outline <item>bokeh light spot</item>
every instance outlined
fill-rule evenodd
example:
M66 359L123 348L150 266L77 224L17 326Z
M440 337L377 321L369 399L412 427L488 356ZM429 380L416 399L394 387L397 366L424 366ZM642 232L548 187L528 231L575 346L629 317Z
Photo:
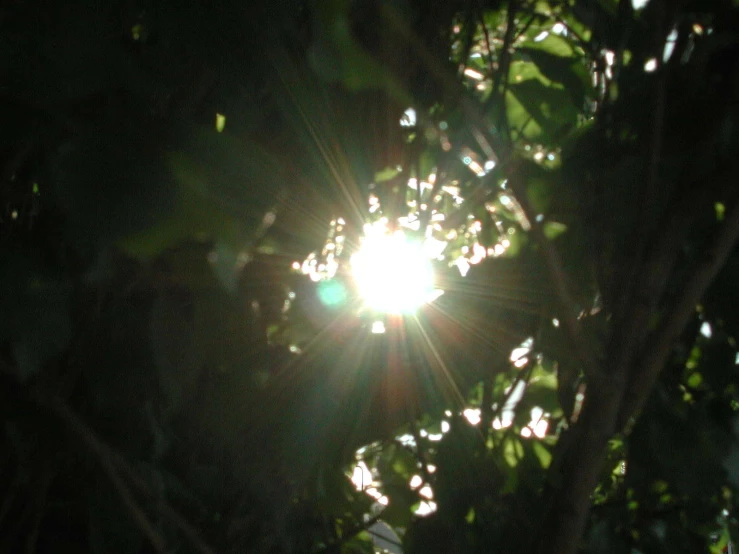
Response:
M317 294L319 299L324 306L331 308L335 308L341 306L346 302L348 294L344 285L335 279L327 279L329 280L320 281L317 286Z

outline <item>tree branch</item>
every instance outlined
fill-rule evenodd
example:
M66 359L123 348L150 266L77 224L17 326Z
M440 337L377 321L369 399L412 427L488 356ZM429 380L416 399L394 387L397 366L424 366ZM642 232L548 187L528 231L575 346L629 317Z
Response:
M531 226L530 231L541 248L544 259L561 311L560 317L572 348L577 359L581 363L586 375L590 379L597 379L601 372L599 367L589 352L582 331L575 314L575 303L569 289L561 258L558 251L544 233L541 223L537 221L528 203L528 198L525 190L516 175L510 175L509 184Z
M327 554L335 551L336 547L341 545L347 542L363 531L367 531L369 528L380 520L384 510L360 524L351 527L349 530L345 531L339 539L331 542L312 554Z
M490 98L488 102L492 102L497 98L499 102L499 111L497 121L499 129L503 130L510 141L510 138L506 113L505 95L508 88L508 75L512 55L511 48L514 40L515 24L516 22L515 17L518 6L514 0L510 0L507 9L507 21L500 60L493 84Z
M681 244L695 211L695 203L701 201L702 195L697 198L692 194L685 194L678 205L670 211L666 220L661 227L661 232L654 242L653 247L645 252L645 261L632 274L636 280L627 296L621 299L621 306L615 306L614 330L609 343L605 372L610 375L622 375L624 388L634 369L635 360L644 345L650 322L654 316L680 251Z
M619 415L619 424L624 424L642 408L652 389L670 353L675 342L693 314L700 299L730 255L739 237L739 201L735 201L717 232L702 261L696 268L660 327L649 342L652 345L633 373L623 400Z
M621 289L617 296L621 301L619 307L627 312L635 294L639 292L635 287L640 275L640 270L654 233L654 223L660 215L654 213L658 198L659 186L659 173L663 151L667 79L666 70L659 61L653 93L653 100L651 135L649 139L649 153L645 170L646 176L633 230L628 244L635 245L632 256L627 257L626 276L622 283L616 283ZM658 54L657 60L660 60L666 35L664 7L661 2L655 1L657 16L653 40L655 50Z
M48 401L40 401L43 405L49 408L61 418L74 433L96 457L103 471L109 479L114 487L125 507L144 535L149 541L156 552L164 553L167 551L164 539L156 530L134 498L130 490L126 485L116 469L108 453L107 446L100 441L89 427L60 400L53 398Z
M141 528L144 533L158 552L166 552L164 541L157 533L142 510L136 503L130 490L123 481L120 474L124 475L142 494L158 502L158 508L188 539L197 552L201 554L215 554L215 551L202 540L196 530L178 513L154 494L146 483L129 465L123 458L99 439L91 428L61 400L55 398L44 400L36 397L37 401L42 405L49 408L61 418L97 458L106 474L112 481L124 504Z
M644 341L643 335L650 315L654 311L657 300L646 305L635 305L630 315L617 322L618 333L613 336L609 348L608 364L596 385L589 387L581 419L572 429L561 463L554 469L553 482L567 484L552 491L554 497L546 515L537 547L541 554L569 554L576 551L586 524L591 494L596 485L605 459L608 440L639 410L648 396L673 345L695 308L702 295L731 252L739 236L739 202L735 202L707 251L704 261L696 269L653 340ZM680 228L685 226L685 209L695 205L695 195L686 195L684 203L674 210L654 249L655 255L644 269L641 293L661 296L681 242ZM643 361L633 369L636 352L645 343L652 346Z
M597 385L589 387L581 415L577 423L573 425L563 438L567 441L561 452L562 462L552 462L550 477L552 499L548 504L534 551L539 554L572 554L576 552L587 523L591 495L597 484L606 456L606 449L608 442L615 432L617 416L623 389L623 375L604 375Z

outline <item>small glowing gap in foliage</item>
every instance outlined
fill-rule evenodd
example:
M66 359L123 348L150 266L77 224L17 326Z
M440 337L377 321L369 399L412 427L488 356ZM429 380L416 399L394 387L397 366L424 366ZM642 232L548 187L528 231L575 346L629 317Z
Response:
M485 206L489 216L489 224L494 225L499 239L497 243L489 247L483 246L481 238L484 228L483 221L465 209L464 201L460 194L461 188L458 181L451 181L436 188L438 176L434 168L426 178L410 177L407 182L406 204L410 211L396 219L399 229L419 238L428 259L444 261L451 267L456 266L463 277L473 265L478 264L487 257L502 256L511 245L512 228L507 228L498 212L501 203L507 211L518 204L504 192L494 201L485 202ZM492 153L486 155L487 159L479 157L473 150L465 147L459 151L459 157L473 173L482 177L497 166ZM376 220L371 226L373 231L387 236L388 219L384 217L380 197L374 192L370 192L368 211ZM447 260L451 251L460 253ZM528 222L522 219L521 224L526 228ZM519 218L519 211L514 211ZM440 130L445 123L441 122Z
M384 322L380 321L375 321L374 323L373 321L371 332L374 334L383 334L387 331L385 327Z
M414 513L418 516L426 516L431 514L435 512L437 508L436 502L430 501L422 501L417 508Z
M478 425L481 421L481 409L474 409L470 408L463 411L463 415L468 421L472 425Z
M644 68L645 72L654 72L657 68L658 64L656 58L651 58L645 63Z
M478 81L484 79L484 75L478 71L475 70L470 68L466 68L464 72L465 75L470 78Z
M517 347L513 349L510 355L510 360L516 368L523 368L529 361L528 356L532 349L533 345L533 337L530 337L525 340Z
M439 294L434 288L434 276L430 261L421 243L409 240L401 230L391 234L387 232L385 218L374 224L365 224L365 234L358 252L351 257L352 273L359 292L366 306L373 310L383 313L407 314L413 312Z
M400 127L414 127L417 122L417 115L415 109L409 106L405 111L400 121Z
M543 411L540 407L535 407L531 409L531 420L528 425L521 430L521 436L528 438L535 436L538 438L545 438L548 428L548 422L545 418L545 415Z
M293 269L298 270L315 282L331 279L336 275L339 267L339 259L342 253L345 242L344 229L346 223L344 219L340 217L335 219L331 220L327 240L321 252L312 252L302 263L295 261L292 265Z
M376 500L380 504L384 506L388 505L389 501L388 497L382 494L378 488L379 484L374 480L371 472L364 461L359 461L353 470L351 480L357 490L365 493Z
M673 28L669 35L667 36L666 41L663 52L663 62L667 62L671 57L675 47L678 37L678 33L677 28Z
M521 380L514 385L515 388L511 391L509 388L506 392L508 398L506 403L502 408L501 415L492 422L492 427L497 430L508 428L512 425L515 413L514 409L523 396L527 385Z
M421 429L419 433L422 438L428 438L429 441L437 442L441 440L443 437L443 433L430 433L426 430L425 429Z
M404 446L408 446L414 448L416 447L416 443L414 435L409 434L405 434L395 438L397 441Z

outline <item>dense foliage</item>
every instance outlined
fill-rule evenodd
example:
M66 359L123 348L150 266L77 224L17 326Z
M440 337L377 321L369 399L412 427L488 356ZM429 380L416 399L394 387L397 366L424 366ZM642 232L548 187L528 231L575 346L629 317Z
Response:
M739 8L733 0L549 0L471 1L323 0L62 3L15 0L0 7L0 550L12 552L141 552L370 553L382 548L410 554L498 552L723 552L739 535L739 249ZM365 225L387 225L434 246L435 285L445 293L412 316L383 316L363 307L348 270Z

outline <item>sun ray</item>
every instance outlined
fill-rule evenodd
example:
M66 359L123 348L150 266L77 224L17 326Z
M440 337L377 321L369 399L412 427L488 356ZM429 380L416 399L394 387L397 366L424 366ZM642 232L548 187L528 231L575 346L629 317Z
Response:
M471 323L466 322L461 318L457 316L450 311L439 304L431 304L428 309L435 311L444 318L451 328L454 328L455 332L462 332L467 334L471 338L477 340L479 344L488 348L497 354L506 355L506 351L490 339L490 335L483 334L478 327Z
M444 359L428 335L418 317L412 317L415 324L415 328L419 331L420 335L423 340L422 346L427 352L431 354L431 360L436 364L435 373L440 372L441 377L445 378L447 387L441 389L452 393L452 401L457 402L457 408L464 405L465 399Z
M311 79L304 75L302 79L297 78L299 69L290 62L289 56L285 53L272 52L272 63L280 79L287 101L283 106L287 116L294 120L297 127L302 127L321 158L322 165L319 169L328 170L329 183L339 194L346 206L357 221L363 221L364 216L362 195L353 177L353 172L347 156L333 130L332 122L329 106L323 97L310 87ZM307 105L307 99L311 100L311 109Z

